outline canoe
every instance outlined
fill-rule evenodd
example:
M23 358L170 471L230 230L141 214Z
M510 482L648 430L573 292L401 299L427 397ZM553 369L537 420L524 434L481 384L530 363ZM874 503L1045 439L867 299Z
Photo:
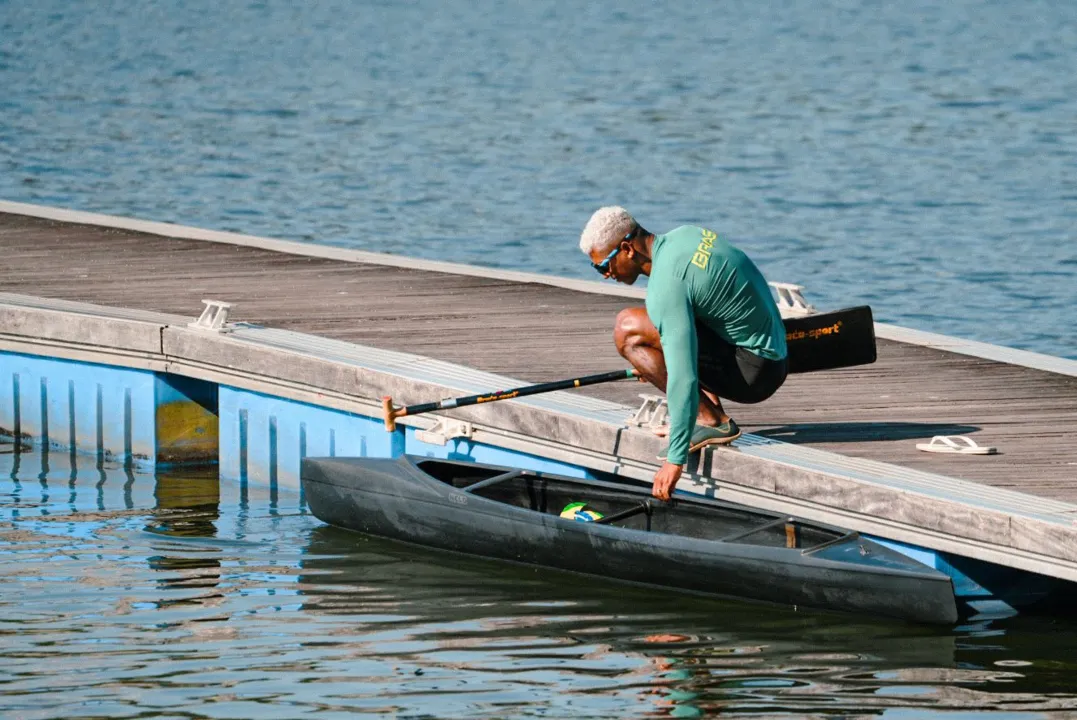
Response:
M302 461L301 482L306 502L317 519L344 529L446 550L703 594L768 601L790 605L851 611L928 623L953 624L959 616L949 576L848 530L698 496L678 494L671 503L652 499L648 487L569 477L497 466L403 455L393 459L359 458L307 458Z

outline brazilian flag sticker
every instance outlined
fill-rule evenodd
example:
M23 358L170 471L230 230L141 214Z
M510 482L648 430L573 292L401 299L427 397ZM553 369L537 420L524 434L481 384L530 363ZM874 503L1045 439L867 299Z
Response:
M560 515L560 517L574 520L582 522L590 522L603 518L602 514L594 510L586 509L586 502L572 502L565 506Z

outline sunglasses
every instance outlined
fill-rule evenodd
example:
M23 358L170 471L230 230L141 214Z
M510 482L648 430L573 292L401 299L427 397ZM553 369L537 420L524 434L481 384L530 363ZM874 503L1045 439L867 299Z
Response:
M598 272L604 276L608 274L610 270L610 263L615 256L621 251L623 242L631 239L638 233L639 225L630 232L625 235L621 242L608 254L604 260L599 263L591 263L593 268Z

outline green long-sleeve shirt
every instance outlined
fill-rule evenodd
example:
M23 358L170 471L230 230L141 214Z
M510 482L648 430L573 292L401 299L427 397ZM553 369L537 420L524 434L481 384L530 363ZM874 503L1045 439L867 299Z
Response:
M648 316L659 331L668 375L666 392L670 418L670 441L667 460L676 464L685 464L698 409L699 393L696 321L703 323L731 345L743 347L762 357L777 360L784 358L787 352L784 326L776 304L761 272L743 252L709 230L694 226L683 226L655 238L646 301Z

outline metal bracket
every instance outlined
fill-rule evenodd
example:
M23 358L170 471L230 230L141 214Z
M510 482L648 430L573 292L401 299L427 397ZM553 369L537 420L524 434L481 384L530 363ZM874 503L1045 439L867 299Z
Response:
M643 401L639 409L626 420L630 426L642 427L646 426L653 430L668 423L668 407L665 397L645 394L638 395Z
M186 326L189 328L204 331L220 333L232 332L232 328L225 325L232 304L215 300L203 299L202 301L206 306L198 319Z
M432 444L445 445L450 440L462 438L471 439L474 433L473 425L469 422L440 417L437 419L434 425L427 430L418 430L415 435L420 441Z
M816 308L807 302L801 292L805 287L796 284L776 282L767 283L777 291L779 311L784 315L795 316L803 316L817 313Z

